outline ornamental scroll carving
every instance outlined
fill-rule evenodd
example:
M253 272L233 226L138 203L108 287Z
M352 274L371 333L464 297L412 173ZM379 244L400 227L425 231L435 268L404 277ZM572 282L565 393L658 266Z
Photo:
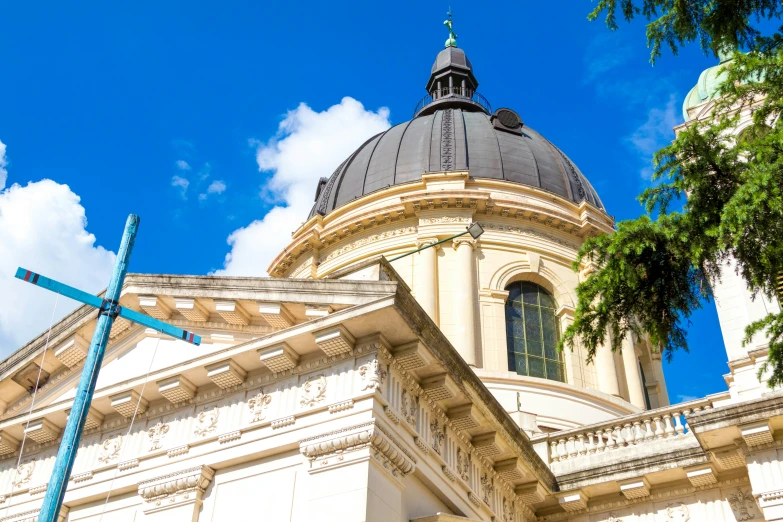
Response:
M380 390L387 373L378 359L373 359L360 367L359 372L363 383L362 390Z
M436 224L445 223L460 223L469 224L471 220L467 217L451 216L442 216L444 217L420 218L419 221L420 225Z
M122 445L122 436L120 435L113 438L105 440L101 448L98 459L99 462L106 464L118 458L119 456Z
M441 447L445 436L443 430L440 426L439 421L436 419L430 422L430 428L432 440L432 447L435 452L440 455L441 453Z
M414 226L412 227L405 227L376 234L371 235L357 240L339 249L333 251L320 260L324 262L363 246L388 238L406 234L416 233L418 228Z
M688 507L684 503L680 502L673 504L669 504L666 509L666 522L690 522L690 516Z
M494 230L505 231L525 236L536 237L550 241L572 249L578 249L578 246L569 242L563 240L552 235L541 232L531 229L512 226L489 224L487 224L485 228Z
M750 491L744 492L738 488L737 492L728 496L728 500L738 522L744 522L755 518L755 513L751 513L754 509L755 503L754 499Z
M253 416L250 422L252 423L261 421L265 419L265 411L267 407L271 402L272 396L261 391L257 395L248 401L248 406Z
M18 488L25 484L29 482L32 476L35 469L36 461L33 460L26 463L21 464L17 467L15 475L16 475L13 481L13 486Z
M416 420L419 408L419 397L414 395L406 389L403 389L401 396L401 408L403 417L407 423L414 427L416 426Z
M168 424L165 424L159 421L152 427L148 431L148 435L150 442L149 451L154 451L160 449L162 445L162 440L168 432L170 428Z
M480 480L481 490L483 498L482 499L485 504L490 505L490 499L493 493L494 489L492 480L487 473L483 473Z
M196 436L205 436L214 431L217 426L219 415L219 408L216 406L202 411L197 415L197 424L193 431Z
M508 499L505 497L503 497L502 506L503 520L506 522L514 522L515 512L513 500Z
M466 452L468 451L463 451L461 447L458 447L457 452L457 471L460 477L463 481L468 482L469 480L469 474L471 462L471 456Z
M323 374L309 377L304 383L302 387L302 396L300 399L300 405L303 406L311 407L325 399L327 383L325 376Z

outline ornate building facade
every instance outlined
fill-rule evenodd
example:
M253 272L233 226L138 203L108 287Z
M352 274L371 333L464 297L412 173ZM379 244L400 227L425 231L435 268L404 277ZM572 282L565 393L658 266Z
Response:
M613 221L593 187L565 153L526 125L513 109L493 109L479 93L472 65L452 37L438 55L413 119L371 138L318 185L312 213L268 270L272 278L201 277L129 274L120 304L199 333L205 342L197 348L119 319L115 324L61 514L68 521L223 521L227 520L420 522L493 521L645 522L783 520L783 401L754 372L766 357L764 338L743 349L736 335L760 310L740 281L729 278L715 291L729 359L728 391L674 406L669 403L660 356L645 339L628 336L617 353L603 346L590 366L581 351L557 353L556 342L573 317L578 283L591 274L593 266L570 267L585 238L613 231ZM96 320L94 310L83 306L0 364L0 521L35 521ZM702 78L685 105L687 121L707 117L714 92ZM472 222L485 230L478 238L463 233Z

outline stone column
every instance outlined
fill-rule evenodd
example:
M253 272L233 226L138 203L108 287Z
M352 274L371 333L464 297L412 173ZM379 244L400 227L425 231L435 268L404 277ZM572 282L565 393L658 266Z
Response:
M457 254L457 265L452 283L456 290L456 296L454 306L457 336L454 340L455 347L466 362L471 366L476 366L476 315L475 310L477 297L476 293L474 253L477 241L469 237L463 236L453 239L453 246Z
M214 476L214 472L211 468L201 465L139 483L138 488L139 495L145 500L143 508L144 520L174 522L197 522L204 492Z
M646 404L642 382L639 370L639 364L634 346L632 334L629 333L623 340L622 345L622 354L626 380L629 396L629 402L642 409L646 409Z
M438 284L437 261L437 250L440 246L435 246L422 251L416 254L415 283L416 298L418 302L436 324L439 325L438 314ZM418 248L438 242L437 238L419 238L416 244Z
M663 407L670 404L662 364L662 354L659 352L653 352L651 355L651 364L653 369L656 386L656 393L658 401L658 407Z
M617 377L617 371L615 363L614 354L611 349L611 341L607 332L606 340L604 344L598 346L596 350L595 361L600 390L611 395L620 396L619 387L619 383Z

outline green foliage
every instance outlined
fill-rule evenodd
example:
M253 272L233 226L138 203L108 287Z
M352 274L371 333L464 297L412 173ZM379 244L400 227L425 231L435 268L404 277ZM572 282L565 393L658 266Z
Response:
M665 13L647 27L655 58L662 41L676 49L676 45L698 39L705 48L721 48L719 42L745 42L755 36L751 52L737 53L725 68L728 78L720 88L711 118L693 122L678 134L677 139L654 156L654 185L639 197L648 214L634 220L618 222L616 233L586 240L574 265L576 269L592 263L596 272L578 286L578 300L574 323L567 328L559 347L574 347L577 340L583 344L591 361L598 347L608 343L617 350L627 332L648 333L651 343L670 359L676 349L688 350L685 334L688 318L711 295L710 286L720 279L722 270L735 269L755 295L773 296L783 267L783 121L783 39L779 33L762 38L746 23L728 18L723 9L736 8L748 18L751 14L780 16L780 4L762 1L683 1L644 0L641 12L651 20L657 8ZM745 342L761 331L769 337L769 386L783 385L783 312L769 315L747 327ZM606 9L609 28L615 27L616 0L602 0L591 15L592 19ZM631 0L620 0L620 6L627 20L640 12ZM752 110L752 121L737 135L740 113ZM682 209L672 212L675 201Z
M647 28L647 42L651 50L651 62L661 55L661 45L667 45L676 56L680 46L696 41L705 49L712 49L716 56L725 49L750 48L761 34L752 24L751 19L757 22L781 17L783 10L780 0L599 0L587 19L593 21L606 12L605 22L612 31L617 29L617 15L618 7L626 21L630 21L637 16L642 15L649 21Z

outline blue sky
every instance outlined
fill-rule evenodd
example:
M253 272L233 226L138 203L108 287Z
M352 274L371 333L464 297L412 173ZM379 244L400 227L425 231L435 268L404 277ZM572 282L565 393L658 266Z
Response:
M299 222L291 215L311 202L318 176L327 176L365 135L410 118L423 90L432 62L448 36L442 24L448 4L400 1L392 3L260 2L7 3L0 35L0 140L6 148L0 164L0 247L0 267L5 273L20 264L96 292L102 287L128 213L135 212L143 218L130 270L140 272L204 274L264 271L269 254ZM532 127L562 148L575 161L597 189L610 213L618 219L634 217L642 211L635 198L648 182L651 153L673 138L672 126L681 122L681 102L703 69L716 63L692 45L675 58L667 54L651 67L641 23L611 33L600 23L585 20L593 2L499 2L481 5L450 0L458 42L471 59L482 92L495 107L510 106ZM691 354L680 353L665 367L672 402L726 389L721 376L729 370L713 305L694 316L690 334ZM23 288L0 273L0 291L16 297L0 308L0 356L5 356L48 325L54 299ZM263 248L249 247L246 238L273 230L277 236ZM277 204L276 219L257 223ZM58 302L57 316L74 305Z

